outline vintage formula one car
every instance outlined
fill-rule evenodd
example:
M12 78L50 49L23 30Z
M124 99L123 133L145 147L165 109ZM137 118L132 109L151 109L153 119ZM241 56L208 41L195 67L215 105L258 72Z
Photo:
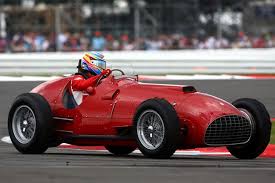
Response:
M101 77L93 92L83 97L82 102L76 101L71 88L71 76L61 78L43 83L35 88L31 92L19 95L15 100L9 112L8 128L11 139L16 149L22 153L43 153L50 147L55 147L64 142L81 146L105 146L107 150L116 155L126 155L138 148L145 156L153 158L168 158L178 149L183 149L212 146L225 146L233 156L243 159L250 159L258 157L266 148L270 140L271 124L270 117L264 105L256 100L247 98L239 99L232 104L213 96L199 92L192 86L166 85L142 83L138 81L138 76L133 77L124 75L123 71L115 69L122 73L119 77L112 75L106 78Z

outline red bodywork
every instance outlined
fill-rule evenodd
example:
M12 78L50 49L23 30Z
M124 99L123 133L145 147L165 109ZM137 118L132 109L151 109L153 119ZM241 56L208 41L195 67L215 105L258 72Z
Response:
M64 95L66 91L70 90L72 77L68 77L46 82L34 88L31 92L40 94L49 102L54 117L54 121L56 129L56 134L62 138L69 134L75 137L98 137L96 138L72 138L69 143L80 145L105 145L109 144L118 145L135 144L135 139L120 138L114 139L106 137L118 137L123 129L130 129L133 125L133 119L138 106L143 102L149 99L156 98L163 98L173 105L177 113L180 120L182 139L181 148L201 147L206 146L204 142L204 135L209 124L214 120L225 115L237 115L244 116L241 112L229 103L216 97L195 91L193 87L187 86L171 85L149 84L138 82L138 78L124 77L116 78L111 75L107 78L103 79L101 83L95 88L95 92L91 95L87 96L80 105L73 109L67 109L64 105Z

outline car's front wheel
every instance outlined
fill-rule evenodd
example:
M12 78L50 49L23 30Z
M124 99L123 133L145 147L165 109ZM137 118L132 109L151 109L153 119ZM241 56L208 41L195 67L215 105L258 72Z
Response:
M22 153L29 154L37 154L42 153L46 151L48 147L49 139L51 138L53 129L52 126L52 115L50 107L48 103L41 95L33 93L27 93L21 95L17 97L10 110L8 120L8 129L11 140L13 144L18 151Z
M252 133L251 137L247 144L242 145L228 146L227 148L232 155L240 159L253 159L257 157L262 153L263 153L270 141L271 125L270 117L264 105L260 102L254 99L244 98L243 99L239 99L234 102L233 101L233 105L241 111L251 123L253 132Z
M134 124L135 130L135 138L136 138L139 150L146 156L153 158L168 158L173 155L178 147L180 133L179 120L176 112L173 107L170 103L163 99L149 99L141 104L137 111L135 118Z

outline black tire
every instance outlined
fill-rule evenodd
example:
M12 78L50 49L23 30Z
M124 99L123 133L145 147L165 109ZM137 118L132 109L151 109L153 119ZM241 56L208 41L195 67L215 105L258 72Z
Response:
M133 146L117 146L109 145L104 147L111 153L118 156L123 155L127 155L133 152L133 151L137 148Z
M180 134L180 125L178 117L176 112L172 105L168 102L166 100L162 99L154 98L156 99L150 99L144 102L139 106L135 115L134 122L134 134L137 141L138 147L141 152L146 156L152 158L168 158L172 156L177 149L179 144ZM148 110L152 110L156 112L162 119L164 126L164 136L162 141L160 145L155 149L151 149L147 148L144 146L139 138L138 133L137 127L138 121L143 112L147 111Z
M246 98L241 98L243 99L239 99L232 103L235 107L241 109L241 108L247 110L250 114L254 120L254 130L249 142L247 144L235 146L228 146L227 148L231 154L237 158L242 159L252 159L256 158L262 153L263 153L269 143L270 139L271 127L271 123L269 114L266 109L264 105L260 102L254 99Z
M15 100L10 110L8 120L8 129L11 140L16 149L20 152L24 154L40 154L45 152L48 148L48 143L52 136L53 132L52 117L52 113L49 105L47 101L41 95L34 93L26 93L18 96ZM15 111L22 106L26 106L30 108L34 114L36 122L35 132L34 130L33 136L28 143L22 143L16 138L15 133L13 129L13 120Z

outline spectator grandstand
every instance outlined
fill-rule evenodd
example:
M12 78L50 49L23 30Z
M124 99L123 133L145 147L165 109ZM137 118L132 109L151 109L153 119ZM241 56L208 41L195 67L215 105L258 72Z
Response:
M0 52L44 52L57 51L57 43L61 49L60 51L68 51L72 52L76 51L95 50L102 51L106 50L110 51L117 50L168 50L177 49L175 50L184 49L210 49L243 48L268 48L275 47L275 34L269 33L263 34L259 36L254 36L248 35L243 32L240 32L237 37L230 40L226 38L222 38L220 39L214 36L201 37L193 36L190 37L179 34L170 34L172 35L161 34L151 37L135 39L125 34L116 37L111 34L104 35L100 32L96 30L95 35L90 36L86 35L82 32L72 32L74 33L67 32L61 33L56 36L52 34L45 34L38 32L15 33L10 39L0 39Z
M96 0L92 1L86 0L67 1L65 0L56 1L48 0L29 0L7 1L3 0L1 5L0 12L0 52L43 52L62 51L69 52L91 50L145 50L202 49L253 48L268 48L275 47L275 22L273 21L275 17L275 1L259 0L244 1L232 0L185 0L183 3L176 0L162 0L158 1L148 0L108 0L104 1Z

